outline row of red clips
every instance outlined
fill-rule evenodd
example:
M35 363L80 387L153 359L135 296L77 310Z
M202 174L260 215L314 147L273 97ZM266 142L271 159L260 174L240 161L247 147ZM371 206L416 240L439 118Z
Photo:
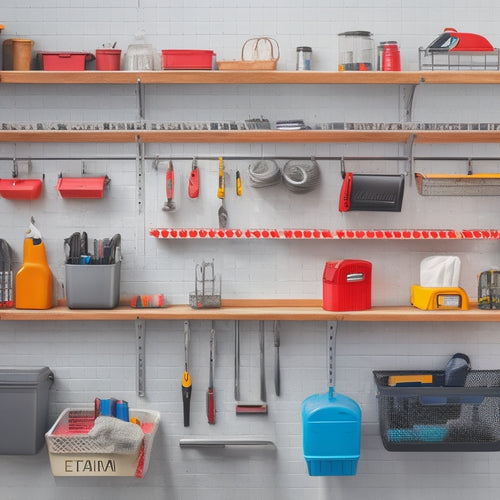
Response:
M149 231L150 236L160 239L293 239L328 240L411 240L452 240L456 239L477 240L500 240L500 230L339 230L317 229L235 229L203 228L154 228Z

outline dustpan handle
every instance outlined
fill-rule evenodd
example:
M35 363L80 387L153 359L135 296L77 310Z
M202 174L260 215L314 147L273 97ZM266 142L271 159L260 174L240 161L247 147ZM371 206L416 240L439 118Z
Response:
M336 339L338 327L338 321L328 321L327 324L327 351L328 349L327 364L328 383L329 391L329 398L332 399L335 397L335 370L336 348Z

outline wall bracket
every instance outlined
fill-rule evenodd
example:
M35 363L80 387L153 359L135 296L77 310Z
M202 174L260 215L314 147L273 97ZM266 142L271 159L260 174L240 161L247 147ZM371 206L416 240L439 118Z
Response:
M136 343L136 392L139 397L145 397L145 337L146 333L145 324L145 320L138 318L135 321Z

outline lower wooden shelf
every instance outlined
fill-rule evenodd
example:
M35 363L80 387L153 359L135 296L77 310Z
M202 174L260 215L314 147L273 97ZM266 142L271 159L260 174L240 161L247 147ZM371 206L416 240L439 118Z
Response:
M0 321L122 321L147 320L271 320L294 321L350 321L373 322L500 322L500 310L481 310L473 303L468 311L446 309L423 311L410 306L375 307L362 311L326 311L321 306L321 300L306 299L260 300L228 299L223 301L222 308L196 310L187 305L172 305L160 308L140 309L122 306L112 309L92 309L78 310L60 306L45 310L0 309Z

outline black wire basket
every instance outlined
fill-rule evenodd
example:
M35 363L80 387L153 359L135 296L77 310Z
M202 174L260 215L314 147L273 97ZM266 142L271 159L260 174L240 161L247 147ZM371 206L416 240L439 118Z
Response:
M390 451L500 451L500 370L472 370L468 373L464 387L444 387L444 371L373 371L378 391L378 402L380 433L384 447ZM389 377L403 375L432 375L432 385L389 385Z

